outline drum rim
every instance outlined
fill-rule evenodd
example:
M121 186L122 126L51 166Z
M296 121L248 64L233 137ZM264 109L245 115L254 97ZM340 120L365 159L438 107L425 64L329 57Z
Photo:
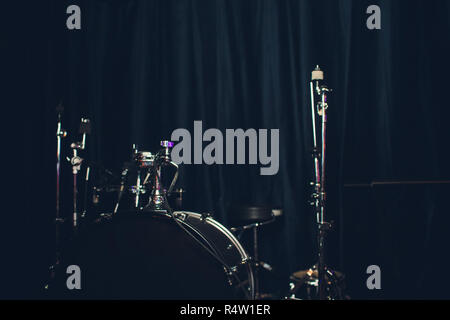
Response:
M141 151L136 153L134 158L138 160L154 160L155 158L155 154L151 153L153 152L143 151Z
M218 221L211 217L206 217L208 218L203 219L215 228L215 229L219 231L226 236L237 249L240 255L243 262L245 262L248 271L250 294L250 299L254 301L255 287L255 283L253 271L249 262L249 256L239 241L234 235L234 234ZM192 216L201 220L202 218L202 214L190 211L185 211L181 210L179 211L174 211L173 214L175 216L178 214L187 214L188 216ZM184 220L179 219L181 222L186 223ZM164 215L170 217L170 215Z

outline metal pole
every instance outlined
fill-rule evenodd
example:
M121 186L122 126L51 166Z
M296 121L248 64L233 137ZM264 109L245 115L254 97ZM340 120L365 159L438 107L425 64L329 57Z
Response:
M325 234L324 225L325 203L326 199L325 188L325 166L326 136L326 112L323 103L322 105L322 140L321 163L321 169L320 196L320 215L318 227L319 227L318 234L318 250L319 254L318 263L319 293L319 299L323 301L326 297L325 269ZM322 96L322 104L323 102L323 94Z
M256 224L253 229L253 246L254 244L253 252L255 267L255 299L259 299L260 294L259 291L259 266L258 247L258 233L257 228L258 230L258 224Z
M78 162L77 150L73 148L73 152L74 156L72 159L73 173L73 225L74 229L76 229L78 220L77 205L78 190L77 187L77 176L79 168L79 164L82 162Z
M62 127L62 108L60 105L58 115L56 135L57 140L56 157L56 202L55 225L55 264L53 267L53 271L55 271L55 267L59 265L60 261L60 224L62 221L60 211L60 199L61 163L61 150L62 138L66 137L67 133Z

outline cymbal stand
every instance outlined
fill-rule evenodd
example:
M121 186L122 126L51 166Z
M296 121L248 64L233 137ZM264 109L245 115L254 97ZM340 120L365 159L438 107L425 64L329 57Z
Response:
M81 118L80 130L79 131L82 135L82 142L75 142L70 145L73 151L73 155L70 161L72 166L73 182L73 206L72 225L75 232L78 226L78 215L79 217L77 205L78 193L77 180L78 173L81 169L81 165L84 159L78 156L78 150L84 150L86 145L86 135L90 133L91 129L90 128L90 119Z
M88 165L86 169L86 173L84 182L85 186L84 188L83 207L83 211L81 217L84 218L85 218L87 214L88 200L88 194L89 182L91 166Z
M73 156L70 160L71 166L72 164L73 184L73 206L72 221L74 229L76 229L78 225L77 199L78 197L77 177L78 173L81 169L81 164L84 159L78 156L76 148L72 148L73 152Z
M326 234L332 227L330 223L325 221L326 197L325 185L326 151L326 137L327 115L327 94L332 90L324 85L319 85L319 81L323 79L323 73L318 65L312 73L312 79L310 83L311 104L312 114L313 141L314 173L315 181L311 183L314 187L314 191L312 195L312 204L315 208L316 217L318 229L318 268L319 290L319 300L326 300L326 292L327 288L326 277L325 242ZM317 105L317 113L321 118L321 147L320 151L317 145L316 116L314 98L314 80L316 94L321 98Z
M54 277L55 268L59 265L60 261L60 224L64 221L61 217L60 210L60 192L61 154L61 150L62 138L65 138L67 136L67 132L62 128L62 116L63 108L60 103L57 108L58 115L57 118L57 124L56 137L57 141L56 160L56 204L55 227L55 264L50 267L51 271L51 277Z
M137 169L136 183L135 198L134 203L134 207L137 209L139 209L140 197L142 185L141 187L141 168L139 165ZM138 153L138 149L136 144L133 144L133 150L132 157L133 157Z

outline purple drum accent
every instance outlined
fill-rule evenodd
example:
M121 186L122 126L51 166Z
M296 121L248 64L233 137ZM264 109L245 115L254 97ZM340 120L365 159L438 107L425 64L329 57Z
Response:
M170 141L161 141L160 144L162 147L166 147L171 148L174 146L174 143Z

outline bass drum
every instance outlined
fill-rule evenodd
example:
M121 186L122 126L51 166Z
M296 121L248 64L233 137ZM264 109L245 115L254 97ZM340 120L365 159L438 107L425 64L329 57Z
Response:
M81 273L81 290L75 290L78 297L100 299L254 299L254 281L248 255L233 234L222 225L210 217L191 212L174 212L173 216L157 213L139 211L119 213L113 217L101 218L79 233L71 251L69 264L79 266Z

